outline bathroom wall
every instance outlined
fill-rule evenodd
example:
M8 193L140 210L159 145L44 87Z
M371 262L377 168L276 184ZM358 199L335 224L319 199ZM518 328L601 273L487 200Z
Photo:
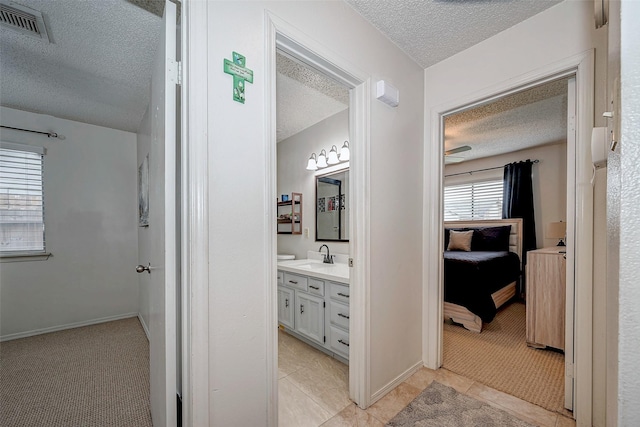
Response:
M348 254L350 244L338 242L315 242L316 224L315 218L316 206L316 176L322 174L322 170L314 171L306 170L307 162L312 152L318 154L323 147L328 153L332 145L336 145L339 151L344 141L349 141L348 108L278 143L277 154L278 175L277 179L278 195L286 194L290 196L292 192L303 192L303 235L278 234L278 254L295 254L297 259L307 257L307 251L317 251L322 244L328 244L331 253ZM308 235L304 234L305 228L309 231Z
M0 135L3 141L42 146L47 149L44 161L44 189L46 250L53 255L46 261L2 262L0 266L0 335L2 339L19 337L103 320L135 315L138 311L137 275L134 268L137 263L137 198L136 135L128 132L2 107L0 111L3 125L32 129L52 130L66 138L60 139L3 129Z
M566 221L566 140L559 143L508 153L502 155L483 158L445 166L445 175L454 174L481 169L499 167L509 163L529 159L539 159L539 163L533 165L532 174L536 230L536 241L539 248L557 245L558 239L545 239L545 229L550 222ZM503 174L502 168L490 171L478 172L468 176L468 174L445 178L445 185L466 182L486 178L502 178Z

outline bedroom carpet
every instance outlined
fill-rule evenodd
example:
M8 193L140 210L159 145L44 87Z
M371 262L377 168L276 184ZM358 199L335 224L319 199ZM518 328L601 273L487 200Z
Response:
M42 426L81 426L85 427L112 426L151 427L149 395L149 348L147 339L138 319L130 318L116 321L29 337L0 343L0 423L3 427Z
M567 414L563 407L564 399L564 355L556 351L533 349L526 346L526 328L525 305L515 301L499 311L495 319L490 323L485 325L481 333L471 332L458 325L445 323L443 340L444 346L443 367L451 371L552 411Z

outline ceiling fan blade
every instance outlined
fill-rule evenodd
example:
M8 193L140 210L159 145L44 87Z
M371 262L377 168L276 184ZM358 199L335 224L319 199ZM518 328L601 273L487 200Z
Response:
M465 145L466 146L462 146L451 149L444 152L445 156L452 155L450 154L455 154L471 150L472 148L471 146Z

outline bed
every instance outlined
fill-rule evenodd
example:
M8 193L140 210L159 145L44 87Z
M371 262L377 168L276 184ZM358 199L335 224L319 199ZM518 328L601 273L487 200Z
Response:
M500 220L459 221L445 222L444 281L444 320L450 319L462 325L467 329L476 332L481 332L483 324L492 321L498 309L510 300L516 293L516 286L521 277L522 265L522 219L504 219ZM474 232L470 250L446 250L450 237L455 238L457 244L459 237L468 237L470 231ZM493 235L500 239L498 245L495 241Z

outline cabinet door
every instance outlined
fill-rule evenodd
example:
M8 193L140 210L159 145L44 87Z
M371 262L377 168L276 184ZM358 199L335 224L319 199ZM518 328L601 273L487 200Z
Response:
M297 292L296 297L295 315L296 331L305 336L324 345L324 299L303 293Z
M278 320L279 324L283 325L291 329L294 329L294 307L295 309L294 290L283 287L278 287Z

